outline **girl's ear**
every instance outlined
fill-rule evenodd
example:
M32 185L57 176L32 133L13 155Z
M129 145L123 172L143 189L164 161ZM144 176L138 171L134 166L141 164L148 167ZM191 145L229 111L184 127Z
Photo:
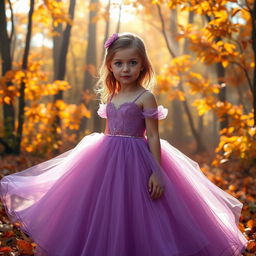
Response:
M111 67L111 65L108 65L107 67L110 72L114 72L113 71Z

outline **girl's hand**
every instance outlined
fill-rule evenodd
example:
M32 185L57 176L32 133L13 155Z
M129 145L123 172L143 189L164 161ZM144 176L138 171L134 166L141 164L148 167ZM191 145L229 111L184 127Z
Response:
M148 185L149 187L149 191L151 194L152 199L156 199L162 195L164 190L165 189L161 186L155 173L151 173L153 174L150 176Z

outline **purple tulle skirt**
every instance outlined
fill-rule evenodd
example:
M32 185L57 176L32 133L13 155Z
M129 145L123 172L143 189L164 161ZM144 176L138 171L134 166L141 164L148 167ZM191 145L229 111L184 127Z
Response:
M164 193L160 198L153 200L148 190L148 181L153 171L160 168L149 149L146 138L139 138L120 136L110 136L96 132L84 137L76 147L56 157L17 173L6 176L0 181L1 200L11 221L20 221L20 228L36 242L37 246L36 255L49 256L239 256L246 246L247 240L237 227L242 207L242 203L212 183L202 172L196 163L166 141L161 138L161 178L165 188Z

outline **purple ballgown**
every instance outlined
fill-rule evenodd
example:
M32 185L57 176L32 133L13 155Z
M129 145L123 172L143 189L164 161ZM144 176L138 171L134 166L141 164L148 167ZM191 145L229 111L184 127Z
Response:
M58 156L17 173L6 176L0 181L1 200L11 221L20 221L21 229L35 241L37 245L36 255L59 256L239 256L246 247L247 240L237 227L243 204L211 182L202 172L197 163L189 158L165 140L160 139L161 147L161 165L159 165L150 151L145 133L145 118L164 119L169 111L161 105L156 109L142 109L134 102L141 96L141 92L134 101L124 103L117 108L111 101L106 104L100 104L98 114L103 118L108 118L109 134L95 132L86 136L72 149ZM153 201L148 190L148 181L150 176L154 171L165 188L163 195L159 198Z

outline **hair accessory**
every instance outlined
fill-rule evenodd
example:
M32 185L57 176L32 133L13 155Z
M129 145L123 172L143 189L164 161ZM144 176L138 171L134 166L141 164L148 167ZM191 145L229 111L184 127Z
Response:
M108 38L104 45L105 48L109 48L112 44L114 42L118 39L118 35L119 34L115 33L110 37Z

